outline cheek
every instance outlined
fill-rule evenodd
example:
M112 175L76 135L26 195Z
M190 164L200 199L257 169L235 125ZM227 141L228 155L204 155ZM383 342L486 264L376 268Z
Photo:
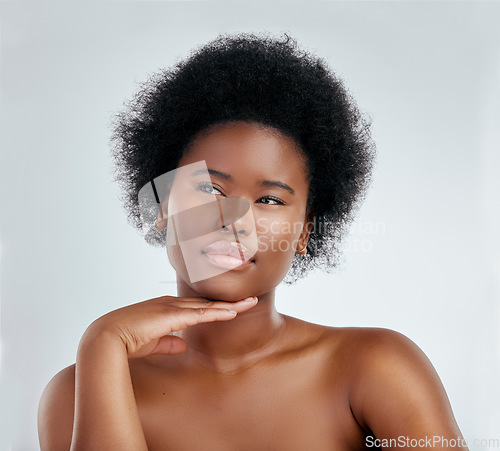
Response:
M172 266L178 275L184 280L189 281L189 277L185 262L184 261L181 250L179 245L169 245L167 244L166 248L169 261Z
M284 278L288 272L295 254L297 246L297 241L301 231L301 224L299 221L295 227L293 222L282 218L278 220L277 218L273 219L260 217L257 221L258 253L256 259L257 266L259 270L259 286L265 290L269 290L278 285Z
M297 242L303 227L303 222L293 220L288 218L280 217L271 218L269 217L260 217L257 221L257 233L259 248L259 252L264 253L272 253L277 257L279 256L285 259L292 259L297 247Z

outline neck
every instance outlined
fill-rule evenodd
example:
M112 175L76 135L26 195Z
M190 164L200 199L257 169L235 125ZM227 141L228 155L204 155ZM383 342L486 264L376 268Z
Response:
M285 318L275 309L275 289L269 292L258 296L258 304L249 310L238 314L234 319L227 321L219 321L199 324L188 328L177 334L187 342L186 357L196 365L202 366L218 372L236 372L243 369L273 353L278 348L278 337L282 334L285 324ZM200 296L197 292L190 287L178 277L177 282L177 295L181 297Z

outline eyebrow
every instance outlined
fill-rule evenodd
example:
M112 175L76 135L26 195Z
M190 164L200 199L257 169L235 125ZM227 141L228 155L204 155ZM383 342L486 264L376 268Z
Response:
M270 187L277 187L285 190L289 192L293 195L295 194L295 190L287 184L278 180L263 180L260 184L261 186ZM207 174L217 177L221 178L221 179L230 181L232 178L230 175L217 170L211 169L200 169L193 172L192 175Z

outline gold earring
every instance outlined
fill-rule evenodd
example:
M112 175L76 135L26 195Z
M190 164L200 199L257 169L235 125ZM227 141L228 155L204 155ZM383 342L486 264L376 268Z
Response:
M307 244L301 249L296 251L297 254L305 255L307 252Z
M160 221L160 219L157 219L154 223L154 228L159 232L165 231L163 230L167 227L165 227L161 229L158 226L158 221Z

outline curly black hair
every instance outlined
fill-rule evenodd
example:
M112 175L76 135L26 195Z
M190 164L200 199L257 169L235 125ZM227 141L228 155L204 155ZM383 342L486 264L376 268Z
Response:
M313 227L305 255L296 255L285 280L289 284L304 276L314 267L329 272L338 265L342 241L370 182L376 149L370 136L370 123L363 117L343 83L328 67L324 61L298 48L296 41L286 34L281 37L251 34L223 35L203 46L169 70L163 70L151 76L122 112L115 116L112 138L112 153L116 166L115 177L124 191L123 201L130 221L137 229L143 226L139 210L138 193L143 186L161 174L174 169L194 138L214 125L240 121L273 127L294 140L307 158L310 183L307 203L314 213ZM152 244L165 245L164 236L158 235L146 239Z

